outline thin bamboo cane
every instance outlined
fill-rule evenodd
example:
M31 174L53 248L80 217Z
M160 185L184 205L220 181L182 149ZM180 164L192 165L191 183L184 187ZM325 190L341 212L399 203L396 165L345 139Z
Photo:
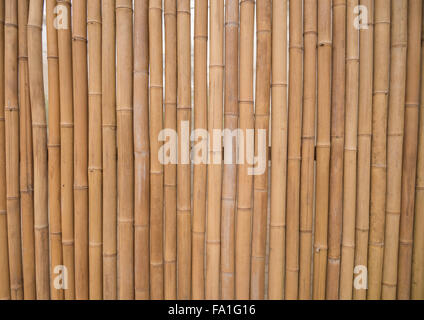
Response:
M164 267L164 295L165 299L175 300L177 296L176 269L176 261L177 257L176 246L177 242L176 229L176 212L177 190L176 181L177 169L175 164L169 163L164 166L164 208L165 212L164 216L165 220L164 257L165 266ZM164 0L165 35L165 110L164 123L166 128L176 131L177 127L177 123L176 119L177 115L176 107L177 103L177 31L176 0ZM177 156L176 150L174 154L170 154L175 160Z
M255 129L255 149L258 157L263 157L259 154L265 152L265 167L263 173L254 177L254 199L253 218L251 272L251 300L265 299L265 274L266 252L267 224L268 198L268 165L269 125L270 103L271 65L271 4L271 0L265 0L257 2L256 11L257 25L256 29L257 33L256 85ZM259 149L260 144L259 139L265 133L266 150Z
M383 270L382 295L382 299L396 299L399 237L399 228L401 204L402 151L403 147L404 120L405 98L406 70L407 44L407 25L408 1L402 0L392 0L391 58L390 91L388 120L387 149L388 153L387 158L387 191L385 240Z
M191 298L191 170L188 159L189 132L185 132L190 129L191 109L191 56L190 33L191 28L190 23L190 0L177 0L177 29L178 93L177 118L177 129L179 140L179 145L177 173L177 265L178 299L186 300Z
M268 298L274 300L280 300L284 298L285 244L286 216L286 197L287 143L287 28L287 0L273 0L272 5L272 95L271 138L272 149L271 156L271 208L269 246L269 267Z
M150 296L150 288L149 284L150 278L149 238L150 206L150 150L149 139L149 1L136 1L134 4L134 114L134 151L135 200L134 214L135 222L135 255L134 259L135 267L135 299L148 299ZM158 29L159 33L161 29L161 25L153 27ZM158 288L152 288L153 293Z
M234 299L235 295L234 277L235 275L235 262L234 258L235 248L235 214L237 182L236 147L236 143L232 140L231 156L233 160L231 164L224 164L223 169L221 212L221 298L225 300ZM238 0L227 0L225 3L225 76L224 119L224 128L227 130L224 134L224 141L231 141L228 139L233 139L232 133L238 128L238 120L239 116L238 105L238 38L239 16L239 4Z
M7 0L5 3L5 44L5 68L4 72L5 76L5 124L6 158L6 179L7 201L7 220L10 280L11 298L15 300L23 299L22 261L21 252L21 223L20 206L19 183L19 117L18 94L18 1L14 0Z
M133 132L133 39L132 4L132 0L116 0L116 17L117 79L116 87L117 93L117 102L116 106L117 118L118 179L118 210L119 214L118 223L118 236L119 252L118 261L119 299L129 300L134 298L134 200L134 155Z
M206 199L207 166L204 162L194 164L193 197L193 219L192 242L193 253L192 264L192 293L193 299L203 300L205 296L205 258L205 241ZM208 0L195 1L194 44L194 125L196 130L207 130L207 106L208 102L207 83L207 74L208 18ZM208 155L198 154L199 159ZM203 140L197 142L198 144L205 143ZM204 139L201 136L196 139Z
M372 160L371 169L371 196L370 219L370 228L368 250L368 278L369 282L368 295L368 299L381 299L381 286L383 266L384 238L384 229L386 202L386 170L387 166L386 162L387 152L387 115L390 69L390 2L383 0L375 0L375 7L374 55L374 87L373 110Z
M302 145L301 180L300 209L300 253L299 276L299 298L303 300L311 300L311 278L312 256L312 235L314 208L313 204L314 196L315 135L316 93L317 84L316 79L317 55L317 1L311 0L304 0L304 70L303 82L304 86L303 103Z
M103 296L103 275L102 271L103 267L102 258L102 127L102 96L101 92L102 88L102 64L101 49L102 45L101 4L100 0L88 1L87 16L89 67L89 94L89 149L88 162L89 206L89 296L91 300L100 300Z
M403 146L402 193L399 248L397 298L400 300L409 300L411 291L411 283L413 240L413 236L415 201L415 196L414 192L416 180L416 173L418 146L419 107L420 99L420 68L416 67L420 65L421 51L422 5L422 1L412 0L408 2L408 37L407 60L407 72L405 106L405 132Z
M235 256L236 262L235 297L239 300L245 300L250 298L250 269L251 255L252 201L253 176L248 174L249 168L253 161L253 151L251 155L247 151L244 156L244 160L238 167L237 207L236 226L236 249ZM239 147L243 145L253 150L254 140L248 136L248 130L254 129L253 82L254 26L255 2L251 0L240 0L240 52L239 57L240 61L239 80L239 102L240 118L239 127L243 135L239 139Z
M117 171L116 130L116 47L115 36L116 32L115 15L115 0L102 0L102 106L102 131L103 185L103 241L103 296L105 300L115 300L117 296Z

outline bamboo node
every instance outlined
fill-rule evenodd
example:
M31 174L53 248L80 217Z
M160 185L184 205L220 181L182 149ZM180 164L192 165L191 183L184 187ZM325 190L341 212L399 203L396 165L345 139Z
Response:
M238 21L229 21L225 22L225 27L237 27L238 29L239 25Z
M355 246L354 242L350 243L346 242L343 242L342 245L343 249L344 248L354 249L355 247Z
M148 87L151 89L158 89L162 90L163 89L163 85L158 85L152 84Z
M190 110L192 109L191 106L185 105L177 105L177 109L180 110Z
M257 34L264 33L270 33L273 31L270 29L261 29L259 30L258 28L257 33Z
M149 75L149 71L145 70L134 70L134 72L133 72L135 75L140 74L149 76L147 75Z
M382 285L386 287L392 288L396 288L397 287L397 283L391 283L384 281L382 281Z
M150 6L149 6L149 10L160 10L162 13L163 8L162 10L162 7Z
M46 224L44 225L34 225L34 230L38 231L47 230L49 226L50 225Z
M369 241L369 245L372 247L383 248L384 246L384 242L381 242Z
M74 41L87 42L87 38L82 36L73 36L72 39Z
M325 46L332 47L332 41L319 41L318 44L318 46L323 47Z
M5 118L4 117L0 117L0 122L5 122Z
M244 3L250 3L254 5L255 5L255 0L240 0L240 6Z
M167 15L171 16L175 16L176 18L176 12L174 11L164 11L164 16L169 16Z
M221 243L221 241L219 240L208 240L207 239L206 244L215 245L220 245Z
M7 210L0 210L0 216L3 216L7 214Z
M383 20L377 20L376 18L376 22L375 20L374 25L385 24L386 24L390 25L391 23L391 21L390 20L386 20L382 19Z
M413 240L402 240L402 238L399 242L400 245L406 247L404 246L408 247L411 247L413 244Z
M91 248L101 247L103 244L102 242L95 242L91 241L90 240L89 245Z
M19 111L19 107L17 106L5 106L4 110L6 111L4 112L17 112Z
M215 68L224 69L225 65L221 64L210 64L209 67L210 69Z
M128 10L132 12L133 10L131 4L130 6L120 5L116 5L116 10Z
M47 55L47 60L57 60L60 58L57 56L53 56L49 55L48 57Z
M101 172L104 170L100 167L96 167L92 166L93 167L89 167L88 170L90 172L94 172L99 171L97 172Z
M389 90L375 90L373 93L373 95L387 95L389 94Z
M290 45L289 47L290 51L292 49L294 49L302 51L304 50L304 47L301 45Z
M195 35L194 38L194 40L208 40L208 36L206 35Z
M48 148L51 149L56 149L61 147L61 145L59 144L48 144Z
M305 35L303 36L310 35L318 35L318 32L315 30L305 30L303 34Z
M69 246L67 247L72 246L74 245L74 240L62 240L62 245L64 246Z
M288 86L288 84L286 83L282 83L274 82L271 84L271 88L280 87L287 88Z
M406 108L419 108L419 103L406 102L405 105Z
M263 256L251 255L252 259L264 261L262 260L265 260L265 257Z
M72 123L61 123L61 128L69 128L73 129L74 128L74 124Z
M18 196L7 196L6 199L8 201L17 201L21 198Z
M177 262L175 259L170 260L166 260L165 258L164 263L165 265L174 264Z
M41 123L33 123L32 126L34 128L39 128L43 129L47 128L47 124Z
M116 109L117 112L122 113L133 112L133 108L131 107L119 107L119 105Z
M40 31L42 30L42 26L39 25L27 24L27 28L31 28L40 30Z
M394 211L386 210L386 214L389 215L400 215L400 211Z
M102 96L102 92L89 92L88 95L91 96Z
M178 14L185 14L189 15L191 14L190 10L177 9L176 11L178 16Z
M88 186L82 185L78 186L80 185L74 185L73 189L76 191L79 191L88 190Z
M321 245L315 244L314 247L315 252L319 253L321 251L327 251L328 249L327 245Z
M386 169L387 167L387 165L385 164L381 164L373 163L375 164L371 164L372 169L373 168Z
M5 22L4 24L5 28L8 27L10 27L18 29L18 24L13 23L9 22Z
M407 41L401 41L403 42L393 43L392 43L391 47L394 48L407 48Z
M117 253L103 253L103 257L106 258L115 258L117 257Z
M102 21L101 20L91 19L87 19L87 24L97 24L102 25Z

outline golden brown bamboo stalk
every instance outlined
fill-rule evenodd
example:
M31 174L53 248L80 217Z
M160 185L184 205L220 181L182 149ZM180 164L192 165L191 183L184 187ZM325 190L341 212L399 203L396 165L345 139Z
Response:
M176 181L177 169L175 164L169 163L164 166L164 208L165 212L164 216L165 220L164 255L164 298L167 299L175 300L177 296L176 269L177 249L176 222L176 208L177 190ZM177 103L177 31L176 4L176 0L164 0L165 35L165 99L164 105L165 110L164 123L166 128L176 131L177 127L177 123L176 119L177 115L176 107ZM176 159L177 155L176 150L170 156Z
M192 295L193 299L200 300L205 298L205 257L206 198L207 165L202 161L194 165L193 196L193 219L192 242L193 251L192 266ZM207 130L207 106L208 102L207 81L207 64L208 18L208 0L195 1L194 42L194 128L197 130ZM206 143L201 136L197 136L198 144ZM207 155L199 154L195 155L201 159L207 157Z
M414 189L415 191L418 138L419 113L420 93L420 73L421 51L422 7L422 1L416 0L410 0L408 3L408 37L407 60L407 74L405 104L405 131L403 147L402 190L399 251L398 270L398 279L397 298L400 300L409 300L411 291L411 281L413 241L413 237L415 198Z
M268 198L268 164L269 126L270 100L271 68L271 5L271 0L265 0L257 2L256 11L257 50L256 69L256 96L255 119L255 152L258 157L265 156L265 168L254 177L254 197L253 218L251 272L251 291L250 298L253 300L263 300L265 297L265 274L266 252L267 224ZM260 149L260 137L265 134L265 149ZM264 156L259 154L265 152Z
M248 171L253 161L253 151L251 155L247 153L243 155L244 161L238 167L237 205L236 228L236 249L235 256L236 262L235 297L239 300L246 300L250 298L250 269L251 255L252 201L253 177ZM254 26L255 2L250 0L240 0L240 47L239 61L240 65L239 76L239 104L240 118L239 127L243 135L239 140L239 146L244 145L246 150L248 145L253 150L254 142L252 138L248 138L248 130L254 129L253 82Z
M191 108L191 56L190 33L190 0L177 0L177 31L178 91L177 120L178 146L179 146L177 172L177 267L178 299L186 300L191 298L191 170L189 160L189 152L188 148L190 135L188 131L190 130Z
M14 0L7 0L5 3L5 45L5 68L4 72L5 76L5 115L6 159L6 179L7 201L7 221L9 260L11 299L15 300L19 300L24 298L23 291L22 268L21 245L21 223L20 206L19 183L19 116L18 93L18 1Z
M103 185L103 248L103 296L105 300L115 300L117 296L117 171L116 130L116 44L115 36L116 32L115 17L115 0L102 0L102 106L102 133Z
M150 210L150 156L149 133L149 1L135 1L134 5L134 118L134 168L135 184L134 188L135 204L134 209L135 227L134 231L135 247L134 265L135 275L135 299L149 299L150 295L150 281L149 232ZM159 28L158 33L161 29L160 25L153 28ZM156 290L152 287L152 293Z
M314 183L315 149L315 131L316 95L317 39L317 1L311 0L304 0L304 60L303 83L304 87L303 100L302 148L301 176L300 211L300 253L299 276L299 298L303 300L311 300L311 278L312 256L312 229L314 210Z
M272 300L281 300L284 296L285 247L286 213L286 185L287 153L287 0L273 0L272 5L272 93L271 142L272 146L271 159L271 207L270 222L269 251L269 267L268 298Z
M313 277L313 299L320 300L325 299L327 256L328 204L329 192L330 138L330 132L331 110L330 106L331 98L331 66L332 48L331 25L331 0L319 0L318 5L318 76L317 80L318 84L317 132L317 147L316 155L317 159L316 178L316 193L315 197L316 213L315 223L314 246Z
M225 300L232 300L235 296L235 258L235 245L234 241L235 237L235 217L237 173L236 156L236 150L237 146L233 138L232 134L238 127L238 40L239 14L239 4L238 0L227 0L225 3L225 84L224 111L224 127L227 131L224 134L224 141L231 142L232 149L226 151L231 153L232 163L223 165L221 213L221 298Z
M88 88L89 102L89 137L88 174L89 196L89 296L91 300L100 300L103 296L103 275L102 271L103 267L102 256L102 126L102 64L101 49L102 45L101 7L101 0L87 1L87 24L88 34L89 84Z
M134 298L134 194L134 155L133 132L133 39L132 4L132 0L116 0L116 23L117 71L116 78L117 101L116 105L117 119L118 178L118 210L119 214L118 223L118 234L119 254L118 259L119 299L129 300Z
M385 241L383 269L382 298L391 300L396 298L399 237L399 229L401 202L402 153L403 145L404 121L405 97L406 71L407 43L407 25L408 1L402 0L392 0L391 58L389 112L388 116L387 167L387 191Z

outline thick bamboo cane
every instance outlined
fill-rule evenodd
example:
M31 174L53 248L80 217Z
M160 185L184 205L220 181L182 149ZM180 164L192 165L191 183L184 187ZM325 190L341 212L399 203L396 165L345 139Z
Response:
M165 212L164 216L165 222L164 255L164 298L176 300L177 295L176 270L177 247L176 226L176 205L177 193L176 178L177 172L175 163L169 163L164 166L164 208ZM176 119L177 115L176 107L177 103L177 31L176 0L164 0L164 7L165 33L165 104L165 118L164 120L165 128L176 131L176 127L177 123ZM176 149L170 156L175 159L178 157Z
M178 299L186 300L191 298L191 167L189 161L189 146L191 110L191 55L190 32L191 28L190 15L190 0L177 0L177 29L178 93L177 118L178 146L177 189L177 265Z
M115 300L117 296L117 171L116 130L116 46L115 33L116 35L115 15L115 0L102 0L102 109L102 133L103 185L103 259L103 297L107 300Z
M253 152L249 153L245 151L244 160L238 167L237 207L236 226L236 254L235 252L236 264L235 295L236 299L243 299L245 300L250 298L250 269L251 255L252 201L253 177L248 171L253 161ZM239 127L242 134L239 138L239 148L244 145L244 151L249 147L252 151L254 144L253 137L248 136L248 131L254 129L253 80L254 28L255 2L250 0L240 0L240 48L239 61L240 65L239 76L239 104L240 118Z
M387 146L387 193L385 238L382 291L382 299L395 299L397 286L398 249L399 245L399 229L401 202L402 153L403 145L404 121L405 97L406 71L407 43L407 27L408 1L402 0L392 0L391 56L390 93L389 104Z
M117 81L116 85L117 95L116 109L117 115L118 182L118 210L119 214L118 229L118 237L119 251L118 262L119 298L125 300L134 299L134 182L134 154L133 131L133 36L132 9L132 0L116 0L116 25L117 69Z
M89 85L88 89L89 101L89 138L88 173L89 195L89 296L91 300L100 300L103 296L103 281L102 242L102 126L102 62L101 49L102 45L101 6L101 0L96 0L92 1L88 1L87 16L89 67Z
M235 295L235 262L234 258L235 250L235 215L237 180L236 150L237 146L232 134L238 127L238 40L239 14L239 4L238 0L227 0L225 3L225 76L224 119L224 128L227 130L224 134L224 141L231 141L232 150L226 152L231 152L232 162L231 164L224 163L222 180L221 223L221 299L228 300L234 299Z
M399 251L398 270L398 281L397 298L400 300L409 300L411 291L411 269L412 262L415 197L416 170L417 160L420 90L420 70L419 66L421 61L421 39L422 17L422 1L416 0L410 0L408 3L408 37L407 60L407 72L405 106L405 131L403 147L402 190Z
M192 242L193 253L192 264L192 298L200 300L205 298L205 259L206 201L206 193L207 165L202 161L194 165L193 196L193 219ZM194 127L197 130L207 130L207 106L208 102L207 81L208 13L208 0L195 1L194 42ZM202 136L197 136L199 146L204 142ZM199 160L204 159L208 155L196 154Z
M149 133L149 1L135 1L134 5L134 113L134 169L135 183L134 187L135 203L134 211L135 225L134 233L135 245L134 267L135 273L135 299L148 299L150 296L150 283L149 233L150 211L150 156ZM162 27L157 25L152 28L158 28L159 33ZM152 288L152 293L158 289ZM154 267L152 260L152 272ZM160 265L156 268L160 271Z
M331 66L332 48L331 25L331 0L322 0L318 2L318 98L317 121L317 147L316 155L317 159L316 178L316 193L315 198L316 214L315 223L314 246L313 277L313 298L319 300L325 299L327 256L328 207L329 189L330 141L330 132L331 110L330 106L331 98Z
M316 90L317 86L316 79L317 55L317 1L311 0L304 0L304 61L303 82L304 86L303 103L302 145L301 180L300 207L300 248L299 281L299 298L303 300L311 300L311 278L312 256L312 235L314 208L314 194L315 138Z
M268 198L268 164L269 126L270 104L271 64L271 15L272 5L270 0L265 0L257 2L256 11L257 25L256 29L257 35L256 87L255 128L255 153L260 158L264 156L265 162L265 167L263 172L259 172L254 178L254 197L252 239L251 278L251 292L250 296L252 300L265 299L265 274L266 252L267 224ZM265 134L265 149L259 149L261 144L260 137ZM265 152L265 155L259 154Z
M269 248L269 265L268 298L274 300L281 300L284 296L285 246L286 214L286 185L287 153L287 0L273 0L272 5L272 96L271 139L272 148L271 157L271 203Z

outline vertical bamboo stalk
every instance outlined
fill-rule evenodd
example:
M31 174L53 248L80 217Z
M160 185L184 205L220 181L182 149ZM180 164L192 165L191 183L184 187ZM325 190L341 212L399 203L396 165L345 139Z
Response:
M255 130L255 149L258 157L262 157L261 153L265 152L265 165L264 172L254 176L254 199L253 218L251 272L251 299L256 300L260 299L263 300L265 296L265 273L266 251L267 225L268 197L268 164L269 126L270 100L271 68L271 6L271 0L258 1L256 8L257 34L256 84ZM265 134L265 149L259 149L260 143L260 135Z
M100 300L103 296L103 288L102 281L103 277L102 248L102 127L102 96L101 92L102 88L102 60L101 51L102 43L101 0L95 0L93 1L88 1L87 16L89 67L89 85L88 89L89 101L89 137L88 174L89 196L89 297L93 300Z
M269 250L269 267L268 298L274 300L281 300L284 296L285 247L286 215L286 191L287 149L287 0L273 0L272 5L272 105L271 128L271 142L272 146L271 159L271 206Z
M411 281L413 241L413 233L415 198L414 192L416 180L416 175L418 136L420 92L420 70L419 66L421 61L421 42L422 1L413 0L408 2L408 37L407 60L407 72L405 106L405 131L403 147L402 188L399 253L398 268L398 281L397 298L401 300L409 300L411 291Z
M148 299L150 296L150 287L149 283L150 279L149 234L150 210L150 161L149 128L149 5L148 1L135 1L134 6L134 112L134 169L135 183L134 188L135 202L134 210L135 226L135 254L134 259L135 267L135 299ZM160 33L161 26L156 26L153 28L158 28Z
M190 32L191 28L190 15L190 0L177 0L177 29L178 93L177 118L177 131L179 139L179 146L177 172L177 243L178 299L186 300L191 298L191 169L188 159L189 132L185 132L188 124L188 130L190 130L191 108L191 55Z
M408 1L402 0L392 0L391 55L390 91L388 120L387 163L387 191L385 239L383 271L382 294L382 299L395 299L397 286L398 249L399 245L399 228L401 204L402 157L404 128L405 94L406 76L407 38L407 27Z
M117 72L116 95L117 129L118 169L118 213L119 211L118 234L119 253L118 260L119 298L125 300L134 299L134 197L134 154L133 131L133 38L132 7L132 0L116 0L116 20Z
M206 200L206 190L207 168L206 163L201 162L194 165L193 195L193 219L192 242L193 251L192 266L192 293L193 299L204 299L205 295L205 258ZM208 18L208 0L195 1L194 44L194 127L197 130L207 130L207 106L208 102L207 83L207 74ZM200 159L207 155L197 154ZM203 140L197 142L198 144L205 143ZM204 139L200 135L196 139Z

